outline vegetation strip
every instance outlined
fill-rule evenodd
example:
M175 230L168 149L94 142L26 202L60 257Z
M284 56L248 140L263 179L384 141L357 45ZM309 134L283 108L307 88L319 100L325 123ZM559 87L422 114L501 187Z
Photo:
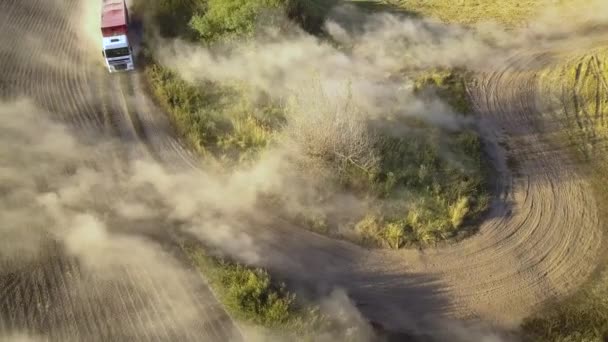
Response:
M316 341L315 337L337 333L343 341L361 341L361 327L356 326L357 322L340 322L337 317L331 317L321 312L321 308L317 305L308 304L286 289L285 284L276 282L265 270L258 268L245 266L220 257L210 255L205 248L198 243L193 241L181 242L181 247L196 268L208 283L232 316L242 323L252 324L265 328L265 335L269 338L293 339L297 341Z

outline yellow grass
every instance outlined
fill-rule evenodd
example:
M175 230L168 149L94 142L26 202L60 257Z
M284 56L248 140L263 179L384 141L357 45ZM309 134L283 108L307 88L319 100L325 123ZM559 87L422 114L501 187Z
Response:
M576 0L378 0L377 2L397 7L417 15L436 18L446 22L468 24L492 21L509 26L517 26L531 20L540 12L548 9L571 4Z

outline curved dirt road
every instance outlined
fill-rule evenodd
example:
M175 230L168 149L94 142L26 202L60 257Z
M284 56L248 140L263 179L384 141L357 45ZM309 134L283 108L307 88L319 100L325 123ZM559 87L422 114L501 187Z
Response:
M438 330L439 325L449 330L453 327L443 319L455 318L483 322L507 329L512 328L542 304L569 294L580 286L594 270L603 236L591 187L579 174L567 142L556 141L554 133L564 131L560 121L541 116L543 106L538 78L540 72L573 51L572 45L556 42L554 47L536 52L514 54L509 60L480 73L468 90L488 144L488 151L498 172L496 190L498 195L478 233L459 243L430 250L367 251L347 243L338 242L291 227L286 223L261 222L257 225L263 228L252 233L264 254L261 265L295 280L295 285L303 283L327 289L338 286L346 289L366 316L393 329ZM506 160L514 160L515 171L510 170Z
M537 98L536 73L551 61L547 53L515 55L511 61L480 77L470 91L489 141L507 140L508 152L497 145L490 148L500 175L497 190L499 195L478 234L460 243L434 250L368 251L344 242L335 241L273 220L256 222L242 229L263 253L258 264L277 272L295 285L317 289L345 288L365 315L392 328L411 328L439 319L471 319L509 326L529 314L540 304L573 291L593 271L601 240L596 204L587 183L579 177L566 149L546 139L557 124L541 120ZM170 278L154 276L155 268L123 268L121 275L109 281L83 271L78 262L63 256L60 246L51 245L34 264L16 270L7 263L0 277L0 335L23 332L50 337L54 340L196 340L206 335L209 340L222 341L233 334L234 327L202 282L178 267ZM84 132L104 131L121 138L129 150L95 156L112 164L129 157L130 153L149 154L164 164L177 168L196 166L196 160L173 136L161 113L145 98L137 75L111 77L96 63L96 59L75 40L64 38L78 31L78 24L71 19L79 9L78 1L8 0L0 2L0 96L4 98L27 97L59 119ZM506 166L507 152L518 162L515 175ZM176 304L187 304L193 311L185 319Z

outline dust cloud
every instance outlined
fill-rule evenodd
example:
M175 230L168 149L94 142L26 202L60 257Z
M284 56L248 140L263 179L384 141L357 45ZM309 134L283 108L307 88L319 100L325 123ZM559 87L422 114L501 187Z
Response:
M47 342L50 340L47 338L33 336L23 333L15 333L13 334L4 336L0 334L0 340L8 342Z
M370 31L362 37L349 36L338 24L329 22L328 32L345 40L357 40L351 50L341 50L315 37L301 32L284 36L274 33L259 39L250 41L232 49L225 47L214 49L179 41L161 42L158 55L161 62L177 71L187 80L243 83L280 101L286 101L294 97L309 99L313 96L318 96L319 88L324 95L332 99L330 105L344 105L346 101L352 101L359 106L373 119L384 119L391 116L416 118L452 128L458 128L464 119L439 100L425 101L414 95L413 81L406 77L394 78L408 63L407 58L415 58L413 49L404 49L395 39L390 39L394 45L379 46L379 35L388 34L385 28ZM440 65L429 58L417 59L423 66L456 66L459 60L448 60L444 65ZM461 40L454 39L438 44L456 47L462 44ZM403 22L393 17L388 17L391 22ZM419 51L422 56L430 51ZM463 47L462 52L472 50ZM467 57L459 57L463 62Z
M226 176L198 171L169 172L151 160L139 159L115 163L111 160L121 148L118 143L102 137L79 139L65 127L47 119L50 115L26 100L2 105L0 161L0 211L4 223L0 230L3 236L1 253L2 257L36 255L43 240L48 236L64 241L68 250L73 254L92 258L90 265L100 262L95 254L106 255L102 263L114 263L112 255L117 255L116 264L124 263L121 250L127 251L133 243L127 234L123 242L115 240L115 234L132 232L153 234L157 231L180 225L229 250L239 251L247 261L254 262L258 255L245 235L240 239L235 239L239 234L230 232L230 226L223 217L254 210L258 193L284 187L282 178L277 176L281 173L281 155L270 153L258 164Z
M63 126L48 119L51 115L24 100L0 105L0 215L2 222L0 229L0 259L3 273L20 272L55 272L53 264L63 253L68 258L61 264L70 265L70 258L78 261L79 267L85 276L76 281L70 278L72 300L83 305L106 305L114 302L115 298L108 298L105 291L96 292L91 289L122 286L126 294L135 293L148 300L131 309L144 315L151 311L170 312L174 306L180 307L179 315L174 315L168 323L163 315L144 323L146 331L152 333L162 330L165 324L179 324L185 327L200 324L201 310L193 304L192 292L183 290L198 281L198 275L191 273L162 246L161 242L153 239L153 232L163 228L160 221L146 221L145 210L125 216L120 214L126 208L118 206L125 193L131 190L127 185L133 175L128 169L109 167L108 159L103 156L118 148L114 142L100 139L94 143L83 141ZM112 323L119 329L127 320ZM158 298L158 289L162 289L163 300ZM44 291L58 291L51 287ZM64 277L54 273L51 277ZM24 310L16 307L11 310ZM124 313L116 312L117 317Z
M260 215L256 205L260 193L285 188L288 180L283 174L283 155L277 152L262 156L260 162L229 174L221 174L199 170L170 172L151 160L126 158L128 154L118 142L102 136L83 138L64 126L49 119L50 115L26 99L0 105L0 215L4 223L0 226L0 259L3 272L23 272L45 266L45 260L56 258L57 251L76 261L86 276L76 285L74 299L83 303L107 302L113 300L86 288L123 286L150 300L136 309L141 316L153 312L171 312L179 306L179 314L168 321L164 315L143 323L146 333L162 332L164 326L177 324L182 327L200 326L201 321L217 319L208 313L202 313L195 303L205 299L193 298L189 286L200 283L199 275L184 267L183 261L178 260L171 251L175 247L172 238L178 234L190 234L212 248L248 264L260 263L262 258L272 257L262 250L252 235L251 218ZM337 317L347 316L336 331L353 328L354 322L366 326L346 298L334 296L321 301L324 312ZM158 289L162 289L163 301L158 300ZM122 152L126 155L123 161L116 162Z
M241 82L278 98L296 96L307 85L319 82L329 96L351 92L356 101L373 115L385 115L396 111L404 115L413 115L439 124L444 120L453 123L453 114L448 107L439 105L422 106L418 98L412 95L412 84L408 76L417 71L432 68L466 68L474 70L504 62L508 51L562 41L574 35L583 38L589 32L579 31L582 26L601 29L608 19L605 1L595 0L566 7L546 8L536 19L523 29L508 30L494 23L486 23L471 27L440 23L429 19L411 18L389 13L363 14L352 6L336 7L324 27L329 39L320 39L293 27L280 32L262 27L259 36L254 39L229 45L207 47L178 40L165 41L158 37L157 56L162 63L179 72L184 79L192 81Z
M257 37L246 41L216 46L205 46L179 40L166 40L156 37L155 55L162 64L178 72L181 77L193 83L205 81L243 85L284 105L289 113L281 143L283 148L298 151L309 151L314 138L324 139L331 148L336 148L336 141L345 136L360 137L361 146L348 146L355 149L373 145L374 135L369 136L367 127L374 127L378 133L405 136L415 133L410 119L420 120L432 126L453 130L476 127L476 119L458 114L436 95L419 96L416 92L415 82L417 76L429 69L458 68L481 71L506 63L511 51L550 44L558 44L573 35L584 37L585 32L577 31L580 22L575 21L561 25L553 25L561 13L550 10L540 16L538 22L519 30L507 30L495 24L487 23L474 28L446 24L426 19L410 18L394 14L363 14L351 6L341 6L334 10L324 28L329 39L320 39L294 27L279 31L272 28L262 29ZM583 17L591 9L606 6L600 1L595 1L574 11ZM361 155L357 163L372 167L377 156ZM341 108L357 109L361 116L348 115L346 120L338 115ZM605 22L605 15L597 14L592 17L592 24ZM358 203L355 199L351 208L364 208L367 203ZM447 159L453 159L448 152L442 152ZM323 173L322 167L314 169L316 173ZM296 207L305 207L296 202L290 201ZM318 135L303 136L305 131ZM334 128L319 131L320 126ZM440 145L442 151L450 150Z

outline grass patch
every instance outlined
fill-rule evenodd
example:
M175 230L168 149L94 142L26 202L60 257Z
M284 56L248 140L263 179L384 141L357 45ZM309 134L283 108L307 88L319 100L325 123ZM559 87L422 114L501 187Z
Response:
M603 49L570 61L561 66L543 72L540 77L540 83L545 94L544 98L550 118L557 120L562 124L569 139L586 162L591 162L602 165L608 162L608 155L606 151L606 143L608 139L608 50Z
M573 0L460 0L456 1L444 0L379 0L380 3L387 3L401 8L409 12L426 17L433 17L445 22L465 24L475 24L481 22L493 21L510 27L519 26L528 21L532 20L534 15L547 8L567 4L573 3Z
M551 306L540 313L524 321L522 328L528 341L607 341L608 337L608 274L604 265L604 271L597 277L593 283L585 286L574 295L567 299Z
M440 130L433 130L426 128L423 135L404 138L399 137L382 139L380 146L382 159L380 170L369 183L370 188L365 193L374 193L379 200L372 203L372 210L359 222L355 225L355 229L364 244L394 248L417 245L434 245L439 242L453 238L464 228L466 222L479 216L489 205L489 196L486 191L484 164L480 155L481 146L477 134L471 131L449 134ZM455 147L448 150L450 143ZM440 150L440 146L446 146L444 150Z
M182 246L196 268L201 272L217 294L224 305L237 319L270 328L284 327L294 325L300 325L301 315L300 308L296 306L295 295L288 292L283 284L275 284L268 273L262 269L246 267L220 258L214 258L205 253L203 249L191 244Z
M303 147L303 169L314 170L319 164L327 181L315 190L319 195L304 207L287 214L322 233L343 238L371 247L399 248L416 245L428 246L457 236L459 232L467 233L467 224L477 217L488 207L489 199L486 181L488 166L481 157L481 141L475 131L466 129L451 132L416 119L406 118L383 119L370 124L365 113L347 98L340 102L343 110L322 104L330 101L321 91L310 96L315 99L313 104L306 100L301 106L314 108L308 111L295 108L296 115L287 113L288 133L296 139L295 145ZM365 204L365 208L343 212L340 206L336 207L345 191ZM395 127L408 127L407 132L386 130L386 126ZM429 83L420 83L421 92ZM309 211L308 207L325 209ZM440 81L434 84L448 84Z
M182 242L182 248L194 266L208 283L215 294L234 319L243 322L266 328L267 337L278 338L282 340L292 339L298 341L315 341L317 336L331 336L336 333L344 341L361 341L365 333L358 329L365 329L356 322L343 322L340 317L332 316L323 313L320 306L308 303L287 290L285 284L276 281L263 269L245 266L220 257L209 255L201 245L195 242Z
M283 120L280 109L277 105L271 104L262 105L253 103L247 96L243 96L243 92L234 87L209 83L198 85L193 85L181 79L172 71L156 63L152 63L145 67L144 75L157 100L168 113L177 129L200 154L220 160L229 165L251 160L272 141L274 129L280 125Z

